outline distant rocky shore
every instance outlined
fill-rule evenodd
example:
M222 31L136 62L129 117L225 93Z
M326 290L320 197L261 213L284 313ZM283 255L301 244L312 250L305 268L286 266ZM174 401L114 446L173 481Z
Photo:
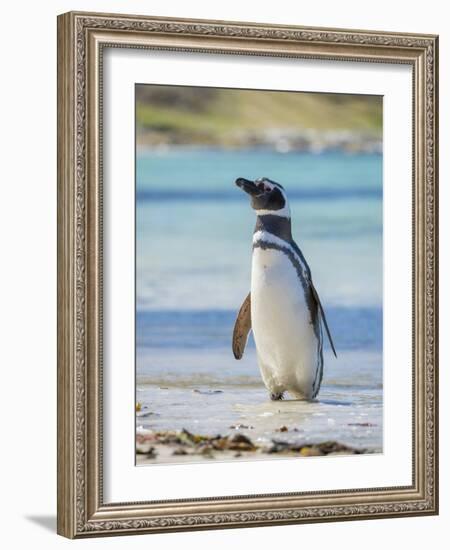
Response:
M297 152L304 152L319 153L331 151L341 151L351 153L382 153L382 140L378 132L339 130L326 130L328 131L277 129L273 128L260 131L250 130L235 131L216 137L212 134L198 135L194 140L192 135L184 136L182 132L170 132L158 130L139 130L137 137L137 142L139 147L164 149L176 146L203 147L214 147L228 149L254 149L258 148L272 150L282 153Z

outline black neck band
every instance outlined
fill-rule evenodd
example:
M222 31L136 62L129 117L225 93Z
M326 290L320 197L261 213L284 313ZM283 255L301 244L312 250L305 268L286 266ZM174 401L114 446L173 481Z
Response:
M257 216L256 226L254 231L266 231L284 240L289 241L292 239L291 228L291 222L290 218L274 215L266 214L268 215Z

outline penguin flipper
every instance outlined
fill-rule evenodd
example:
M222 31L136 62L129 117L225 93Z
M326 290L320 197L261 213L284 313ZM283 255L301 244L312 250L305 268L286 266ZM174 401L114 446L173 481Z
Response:
M246 345L249 333L251 329L251 295L250 291L241 306L235 322L232 340L232 346L234 357L238 360L242 358Z
M322 306L319 296L312 282L313 281L310 281L310 285L313 296L317 304L317 306L320 312L321 317L327 333L328 339L330 343L332 350L336 358L337 358L337 354L335 348L328 325L323 307Z

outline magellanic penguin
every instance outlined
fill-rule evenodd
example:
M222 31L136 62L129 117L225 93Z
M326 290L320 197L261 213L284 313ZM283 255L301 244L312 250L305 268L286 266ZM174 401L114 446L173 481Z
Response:
M259 366L263 380L272 400L282 399L286 391L297 399L310 400L316 397L320 388L323 372L323 323L335 357L336 353L320 299L312 281L310 269L300 249L292 238L290 211L286 194L281 185L267 178L261 178L253 181L238 177L235 184L251 196L251 205L256 212L257 218L253 239L251 290L239 310L233 333L233 352L236 359L242 358L250 330L253 330Z

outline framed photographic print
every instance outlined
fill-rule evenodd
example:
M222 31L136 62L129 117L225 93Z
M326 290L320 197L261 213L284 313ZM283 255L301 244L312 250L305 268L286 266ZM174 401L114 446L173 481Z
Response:
M437 159L438 40L437 36L72 12L58 17L58 533L71 538L109 535L436 514L438 510L438 400Z

